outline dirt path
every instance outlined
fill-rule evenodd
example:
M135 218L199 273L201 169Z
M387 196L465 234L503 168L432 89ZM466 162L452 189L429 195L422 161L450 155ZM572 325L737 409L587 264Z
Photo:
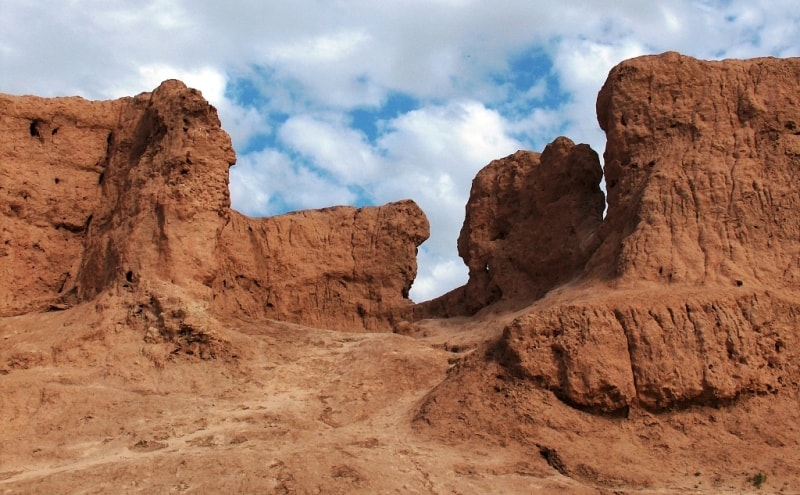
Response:
M388 334L353 334L314 329L282 323L252 324L233 322L231 328L248 347L248 355L233 363L179 357L159 368L147 357L156 351L138 342L113 348L84 344L83 353L107 352L103 366L47 365L5 369L0 377L4 421L0 441L0 493L417 493L422 494L547 493L635 493L585 485L556 471L535 451L489 438L476 429L473 437L449 443L413 427L412 419L424 397L444 379L451 367L485 338L479 325L456 332L453 327L422 324L426 335L417 338ZM7 325L1 328L6 344L22 338ZM680 493L653 489L636 493ZM36 332L24 334L30 344Z

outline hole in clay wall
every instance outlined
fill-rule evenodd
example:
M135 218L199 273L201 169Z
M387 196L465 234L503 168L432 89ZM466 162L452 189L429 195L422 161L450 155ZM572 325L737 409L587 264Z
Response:
M37 120L32 120L30 124L29 129L30 135L33 137L42 137L40 136L39 127L39 121Z

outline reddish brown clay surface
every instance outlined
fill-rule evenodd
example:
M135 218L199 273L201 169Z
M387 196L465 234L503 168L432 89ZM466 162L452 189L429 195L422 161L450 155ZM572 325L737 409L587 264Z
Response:
M598 121L609 137L604 159L609 208L604 219L600 161L592 149L559 137L540 154L522 151L489 164L474 181L458 248L471 273L467 286L417 307L406 296L416 273L415 248L428 237L428 221L412 200L369 208L336 207L257 220L230 210L227 180L235 155L212 107L184 84L169 80L151 93L105 102L0 95L0 457L0 493L522 493L633 494L694 493L800 493L800 292L800 192L793 184L800 166L800 65L798 59L704 62L670 53L627 61L614 68L598 97Z
M262 219L246 218L230 209L228 169L236 160L228 135L221 128L215 110L198 93L177 81L167 81L153 92L109 102L91 102L78 98L0 97L0 116L4 139L0 145L2 184L0 204L4 215L0 261L0 315L7 316L51 308L59 310L104 294L123 299L121 304L154 306L167 305L181 313L181 305L199 305L218 314L275 318L336 329L389 330L396 315L411 308L408 291L416 273L416 249L428 236L428 222L422 211L410 200L379 207L359 208L339 207ZM180 327L182 318L156 308L152 318L172 320Z

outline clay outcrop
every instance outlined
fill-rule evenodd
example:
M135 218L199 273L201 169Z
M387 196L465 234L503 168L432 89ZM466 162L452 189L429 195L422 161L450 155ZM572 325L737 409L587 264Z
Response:
M0 146L0 206L3 218L0 246L0 315L6 316L47 309L58 310L103 296L119 297L130 310L131 323L142 324L149 333L169 339L206 332L198 326L213 326L214 315L271 317L353 331L390 329L395 314L412 306L407 292L416 274L416 247L428 237L428 223L421 210L411 201L373 208L340 208L298 213L267 219L249 219L229 209L228 172L236 157L214 109L195 91L176 81L167 81L153 92L113 101L92 102L77 98L0 97L0 126L5 137Z
M793 185L800 156L800 103L797 98L800 59L757 59L741 61L705 62L669 52L661 56L633 59L613 68L597 99L598 122L606 133L605 172L608 191L608 221L600 233L604 240L590 267L593 273L628 280L644 280L665 283L711 284L778 287L796 286L800 275L800 226L797 214L798 189Z
M267 318L338 330L363 329L369 331L389 331L413 305L408 297L411 284L416 276L416 248L429 236L429 225L424 213L413 201L407 200L376 207L339 207L302 211L272 217L256 219L233 213L219 240L217 258L222 261L212 287L215 297L213 305L219 312L255 318Z
M43 308L53 303L77 271L74 263L82 258L84 247L83 242L94 212L99 206L101 189L100 178L103 174L110 130L114 128L123 102L88 102L79 98L46 99L35 97L18 97L0 96L0 124L4 138L0 142L0 211L3 215L0 228L0 315L12 315Z
M469 269L469 279L466 285L433 300L416 305L413 312L417 319L471 315L490 305L511 309L524 308L554 288L579 276L597 245L596 232L603 218L605 203L601 188L602 170L597 153L585 144L577 144L565 137L559 137L547 146L542 153L522 150L490 163L479 172L473 181L464 221L458 240L458 252Z
M502 338L482 355L501 363L511 376L534 382L577 408L613 414L637 405L654 410L697 404L721 405L745 394L774 393L797 384L798 315L800 311L796 290L800 267L800 226L797 213L800 196L794 180L800 165L800 99L800 60L759 59L744 61L703 62L673 53L628 60L613 68L597 99L598 120L609 138L604 156L608 199L608 214L601 224L593 188L599 178L594 166L564 168L584 175L580 179L541 175L533 187L522 188L505 178L517 176L522 153L491 164L476 177L458 248L470 268L470 280L465 289L473 311L488 303L525 294L539 299L505 329ZM554 147L566 147L561 137L542 154L541 163ZM482 368L481 359L474 358L462 371ZM492 177L495 190L489 195L485 178ZM528 206L551 202L552 210ZM562 242L548 240L549 231L560 236ZM481 218L477 212L503 212ZM486 259L489 270L479 269ZM551 200L564 197L562 205Z
M590 148L559 137L540 154L522 151L488 165L475 179L457 248L471 272L468 285L434 301L413 308L407 294L416 274L416 248L428 237L428 221L412 200L366 208L336 207L255 220L230 210L227 179L235 155L214 111L196 91L169 80L153 92L109 102L3 96L0 100L0 124L7 138L0 144L3 222L0 249L0 316L61 309L89 301L102 301L97 308L125 307L125 323L141 328L148 340L167 340L209 355L225 347L216 318L272 319L342 330L379 331L410 328L405 319L516 310L520 314L484 354L514 376L552 391L571 406L612 414L640 404L651 409L731 401L746 393L772 393L797 383L797 287L800 276L800 221L795 213L800 196L793 184L800 158L800 105L797 99L800 64L797 60L701 61L670 53L623 62L612 70L597 99L598 121L609 137L604 159L609 208L604 219L600 161ZM481 370L480 361L462 370Z
M591 252L592 235L601 222L604 208L604 196L600 188L602 170L596 153L587 145L576 145L567 138L561 137L548 145L542 153L523 151L493 162L480 171L473 182L464 222L458 242L459 253L469 268L469 281L465 288L465 310L470 313L500 299L527 302L537 299L554 287L572 279L582 270Z
M336 207L257 219L230 210L227 179L235 155L213 108L195 91L169 80L150 93L108 102L0 96L0 417L0 486L11 492L81 492L125 485L149 492L358 493L410 492L519 493L788 493L798 484L800 347L800 191L794 184L800 162L800 59L704 62L670 53L625 61L612 70L597 99L598 119L609 140L604 153L608 212L604 217L599 158L589 147L558 137L540 153L521 151L489 164L474 181L458 248L470 272L469 284L435 300L414 306L406 296L416 273L415 249L428 235L428 221L412 200L368 208ZM386 332L354 335L331 330Z

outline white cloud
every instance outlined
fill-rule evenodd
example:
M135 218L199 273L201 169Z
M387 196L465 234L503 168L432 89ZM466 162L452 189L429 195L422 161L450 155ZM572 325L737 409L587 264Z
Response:
M327 64L339 62L349 57L361 46L370 41L370 36L362 30L344 31L297 40L290 43L276 45L269 50L268 57L276 61L285 62L296 65L306 65Z
M541 78L534 84L527 89L524 94L525 98L531 100L537 101L543 99L547 92L547 84L545 79Z
M431 236L419 253L420 277L412 288L411 297L418 302L467 282L467 271L461 260L454 256L456 242L464 217L464 210L472 181L477 171L493 159L513 153L522 146L508 134L508 123L497 113L474 101L458 101L442 106L428 107L407 113L388 123L386 133L378 139L378 144L384 152L391 169L386 171L387 180L372 185L377 201L387 201L406 197L413 198L427 214L431 225Z
M477 101L462 100L452 102L446 105L427 107L407 113L388 123L388 132L378 140L379 145L388 151L390 155L405 162L432 164L438 161L445 167L455 170L463 170L463 165L454 162L460 159L467 160L484 158L520 144L507 137L507 124L502 116Z
M300 115L289 119L279 130L279 135L283 143L293 150L309 158L314 165L330 174L337 182L358 185L363 185L376 180L380 169L380 159L372 150L362 134L345 126L342 121L328 122L306 115Z
M429 300L441 295L443 288L456 288L466 283L468 276L468 271L465 265L458 259L433 255L423 247L418 253L419 270L410 292L411 299L416 302L421 302Z
M562 41L556 49L554 60L554 67L563 88L569 92L572 98L558 109L561 121L567 124L563 133L576 142L589 143L601 156L605 146L605 137L597 123L594 110L597 95L610 69L620 61L646 53L645 47L633 40L626 40L613 44L602 43L583 39L583 40Z
M226 84L226 76L217 69L207 66L191 69L184 69L163 64L142 65L138 69L138 76L129 82L130 87L121 87L115 84L107 91L117 93L113 96L119 97L132 94L136 87L156 88L162 81L169 79L178 79L182 81L188 86L200 90L205 98L213 104L218 104L223 100Z
M377 141L392 169L386 171L388 179L374 185L376 200L383 201L408 197L415 199L426 212L431 223L432 233L427 248L438 254L453 250L458 232L463 221L464 206L468 198L471 182L478 170L495 158L508 155L520 148L521 144L509 137L506 122L499 114L474 101L459 101L443 106L428 107L407 113L388 123L386 133Z
M308 209L343 204L352 204L356 199L355 195L344 186L333 184L327 179L302 164L294 163L288 155L269 149L242 156L231 170L230 185L232 202L235 209L252 216L264 216L278 214L288 210Z

